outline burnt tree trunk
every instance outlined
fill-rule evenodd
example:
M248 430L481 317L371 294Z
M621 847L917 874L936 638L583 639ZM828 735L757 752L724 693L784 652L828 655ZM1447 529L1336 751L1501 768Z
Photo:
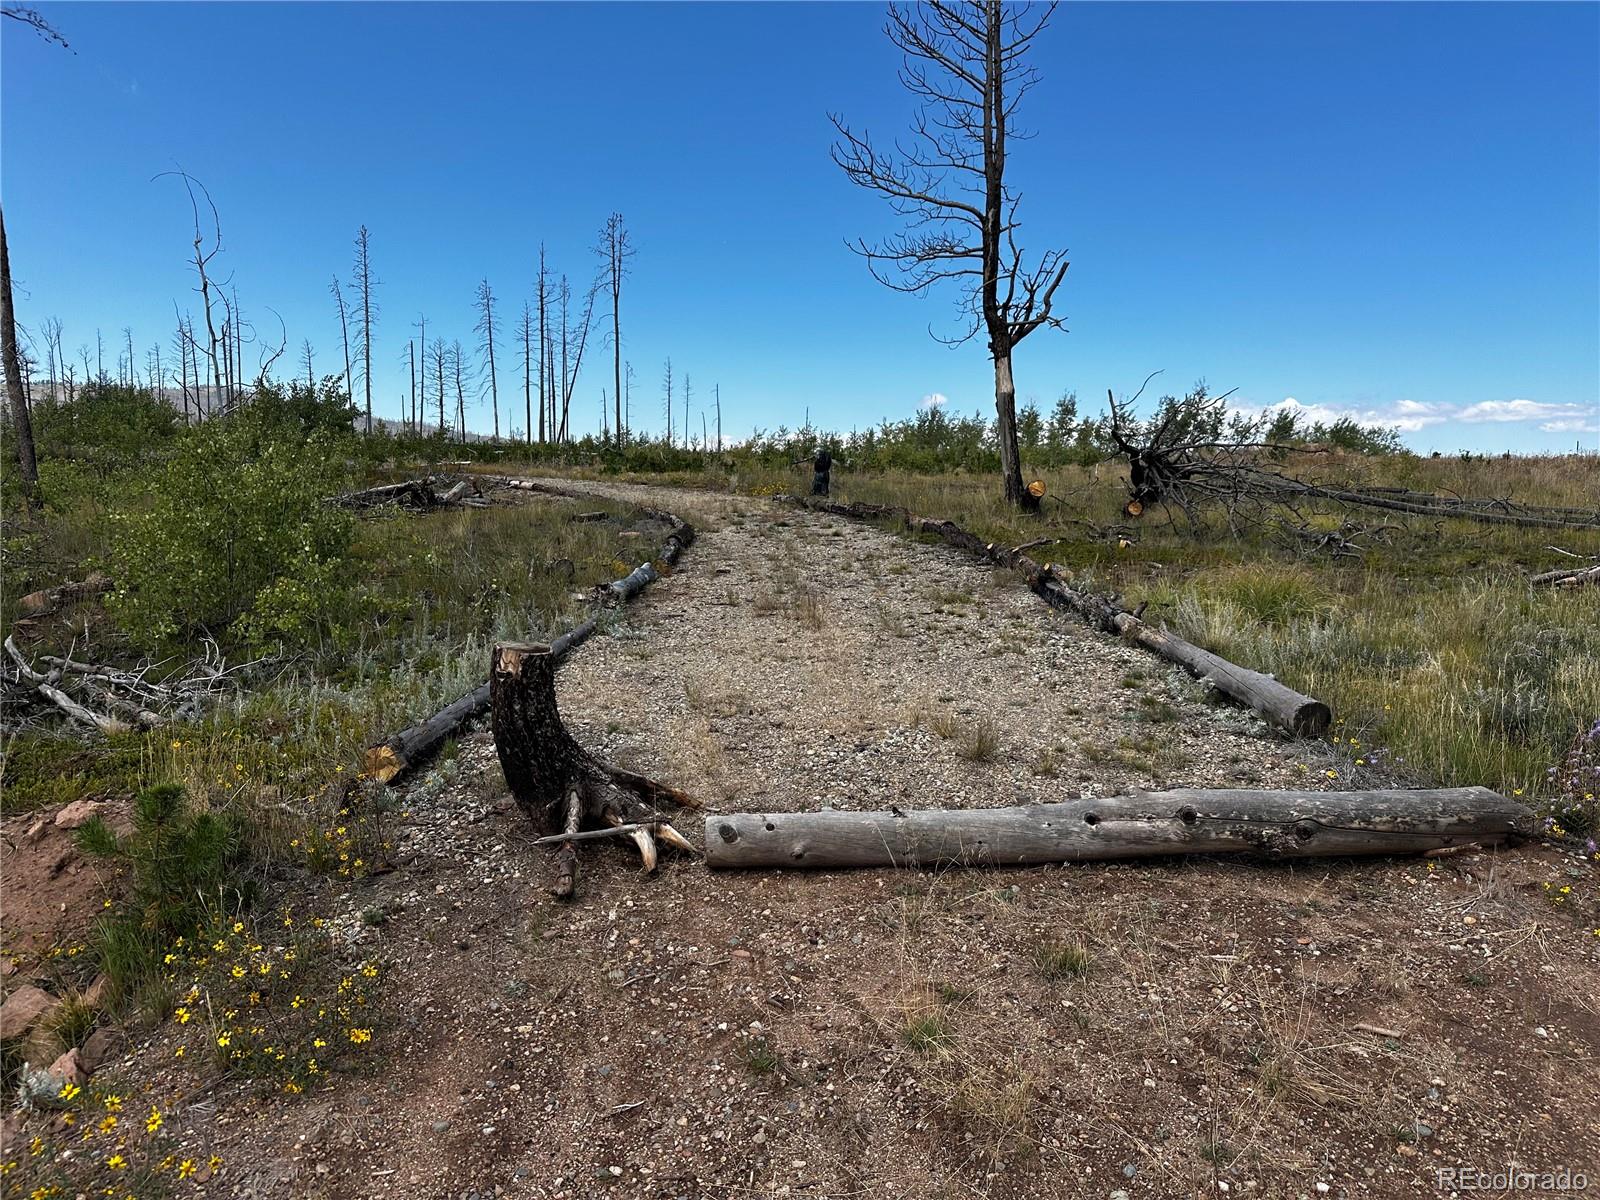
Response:
M493 649L490 684L493 735L502 769L515 801L542 833L577 834L585 827L640 824L630 835L639 847L647 872L656 866L655 837L691 851L693 847L662 820L653 806L663 800L682 806L694 804L687 796L653 780L609 766L588 753L565 729L557 708L554 686L556 657L550 646L534 643L500 643ZM552 893L565 899L573 894L576 880L576 840L561 840L557 853L558 877Z
M1450 789L1337 792L1185 789L999 809L708 815L705 822L706 864L712 869L961 866L1007 866L1191 854L1244 853L1276 858L1419 853L1454 847L1498 845L1531 834L1534 819L1527 807L1480 787Z

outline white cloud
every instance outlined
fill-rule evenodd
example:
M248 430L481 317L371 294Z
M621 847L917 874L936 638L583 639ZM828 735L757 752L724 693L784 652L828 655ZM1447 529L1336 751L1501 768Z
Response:
M1519 398L1505 401L1494 400L1480 402L1461 409L1456 418L1465 422L1515 422L1539 419L1550 419L1572 414L1578 406L1549 404Z
M1268 406L1263 411L1270 414L1285 411L1293 412L1305 424L1317 422L1331 424L1342 419L1352 419L1363 425L1390 427L1406 432L1417 432L1429 426L1442 423L1448 419L1448 411L1442 406L1412 401L1401 401L1385 408L1371 408L1361 409L1331 405L1305 405L1291 396L1276 404Z
M1590 416L1568 416L1541 423L1538 428L1543 432L1562 432L1593 433L1600 429L1600 411Z
M948 399L945 395L935 392L924 396L919 406L923 410L937 409L945 407L948 403Z
M1600 408L1571 403L1549 403L1523 399L1481 401L1467 406L1402 400L1384 406L1363 408L1327 404L1305 405L1290 396L1258 411L1270 414L1282 411L1292 411L1306 424L1320 421L1326 425L1347 417L1367 426L1384 426L1411 433L1453 422L1468 424L1491 423L1536 423L1541 432L1593 432L1600 424Z

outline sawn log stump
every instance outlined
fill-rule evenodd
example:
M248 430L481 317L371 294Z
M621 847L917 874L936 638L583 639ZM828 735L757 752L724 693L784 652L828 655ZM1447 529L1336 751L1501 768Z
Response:
M502 770L515 801L543 834L558 835L557 880L551 892L559 898L571 898L576 885L578 835L586 829L614 829L637 844L646 871L654 871L657 861L656 839L693 854L696 848L663 818L655 806L663 801L681 807L695 807L692 798L657 781L612 766L591 755L565 729L557 708L554 686L556 656L549 645L530 643L499 643L493 649L489 687L493 734Z

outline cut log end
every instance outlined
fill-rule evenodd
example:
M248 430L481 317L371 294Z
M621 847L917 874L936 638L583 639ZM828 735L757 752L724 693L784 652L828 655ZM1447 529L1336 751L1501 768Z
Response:
M1297 707L1292 718L1292 728L1294 733L1303 737L1320 737L1327 732L1332 722L1331 708L1321 701L1311 700Z
M406 765L393 748L386 743L366 749L363 760L364 771L369 777L385 785L404 771Z

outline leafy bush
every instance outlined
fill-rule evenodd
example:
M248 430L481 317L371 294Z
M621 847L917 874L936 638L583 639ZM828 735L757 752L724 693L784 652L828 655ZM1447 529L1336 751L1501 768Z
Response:
M32 407L34 437L41 452L58 458L78 458L113 467L132 465L155 451L165 449L178 435L182 419L172 405L149 389L102 381L86 384L69 399L43 399Z
M231 629L241 640L303 642L316 633L342 598L341 563L353 539L354 518L324 502L344 484L346 469L339 439L319 429L304 437L300 425L269 418L282 415L248 410L238 416L210 422L184 437L171 459L148 479L148 504L114 513L113 576L118 583L111 607L134 640L149 647L202 629L217 635Z

